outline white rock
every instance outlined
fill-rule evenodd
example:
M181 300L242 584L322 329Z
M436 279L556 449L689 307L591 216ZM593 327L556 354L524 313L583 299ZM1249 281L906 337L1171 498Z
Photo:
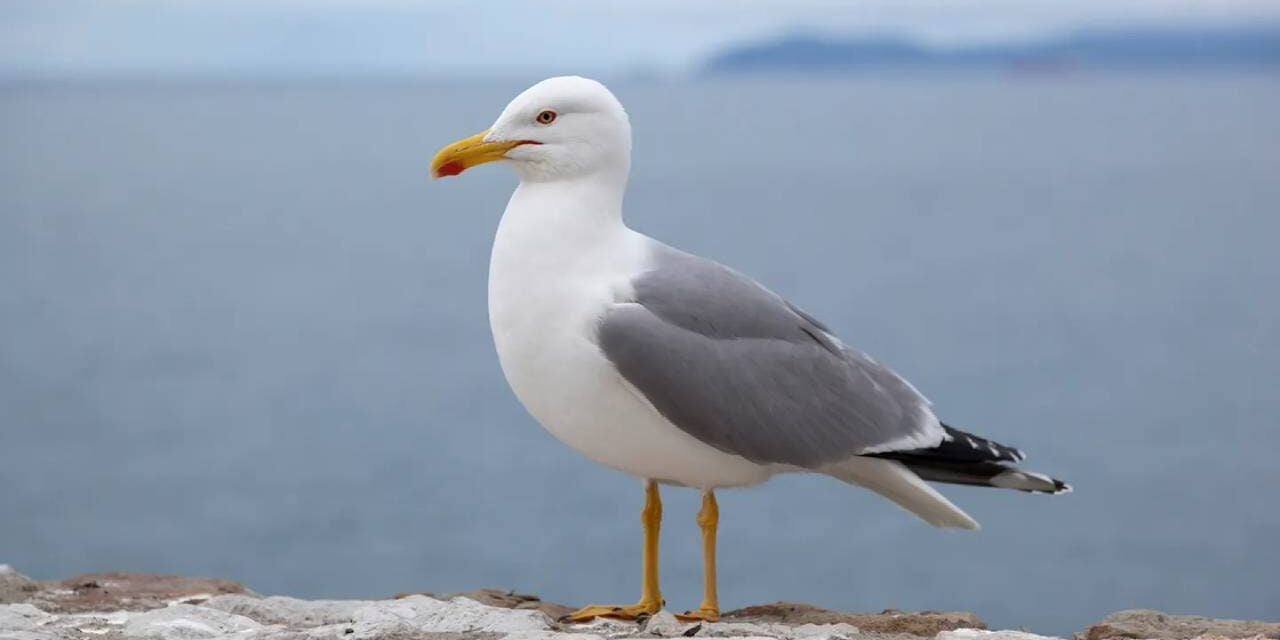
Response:
M31 631L54 620L55 616L47 613L29 604L10 604L8 605L0 605L0 632L6 632Z
M29 604L0 605L0 640L118 640L122 638L145 640L378 640L388 637L426 637L433 633L462 634L481 632L504 634L503 640L650 640L658 637L677 640L698 623L684 623L665 610L650 618L643 627L632 622L603 619L554 631L552 623L541 611L490 607L464 597L443 601L424 596L412 596L398 600L364 601L359 600L311 601L285 597L260 598L241 595L221 595L200 605L180 604L144 612L123 611L76 614L49 614ZM856 640L867 638L850 624L807 624L796 626L774 623L719 622L702 624L695 638L733 638L737 640ZM964 629L939 633L933 640L1061 640L1023 632Z
M541 631L528 631L512 633L503 637L502 640L605 640L606 636L586 633L566 632L559 632L547 630Z
M716 622L712 623L704 623L697 636L708 637L764 637L775 638L780 637L776 629L776 625L761 623L731 622Z
M121 631L123 626L128 620L131 615L137 615L126 611L115 611L117 612L103 613L73 614L64 616L57 620L58 626L64 629L73 630L82 634L91 636L100 635Z
M0 605L0 638L7 640L58 640L59 636L56 629L46 627L57 618L29 604L12 604L10 605Z
M249 618L202 606L179 604L163 608L147 611L130 616L124 626L124 634L131 638L145 638L163 640L199 640L215 638L229 640L237 638L247 638L263 629L263 625Z
M616 637L636 633L639 629L635 622L602 617L585 622L567 625L576 632L589 632L610 637Z
M251 634L246 638L236 638L236 640L348 640L354 636L346 631L353 628L348 624L334 624L305 629L289 629L273 625Z
M0 633L0 639L7 640L61 640L63 636L51 631L4 631Z
M688 629L693 627L697 623L690 623L682 622L676 618L674 614L664 609L649 617L644 626L644 630L647 634L666 637L679 636Z
M808 623L797 626L775 623L720 622L704 623L696 637L737 638L767 638L779 640L849 640L859 637L859 628L846 623L830 624L816 624ZM686 625L681 631L693 625Z
M857 637L860 632L858 628L847 623L823 624L806 623L791 629L788 635L790 638L815 640L826 639L847 639Z
M74 638L79 639L121 631L123 625L129 616L129 612L96 613L59 615L47 613L29 604L18 604L14 605L0 605L0 640L58 640L64 638Z
M787 640L816 640L824 634L816 629L835 628L837 625L815 625L809 624L798 627L776 623L717 622L706 623L697 635L701 637L731 637L736 638L763 637ZM798 634L797 630L809 627L804 633ZM845 624L842 629L849 626Z
M396 600L372 602L354 611L351 640L380 637L384 635L432 632L494 632L509 633L548 630L551 622L543 612L532 610L516 610L490 607L462 597L446 602L418 595Z
M1063 640L1060 638L1040 635L1017 631L993 631L973 629L959 629L951 631L944 631L935 636L935 640Z
M201 605L226 612L244 616L264 625L280 624L293 628L309 628L327 625L349 624L354 622L356 610L376 604L376 601L347 600L305 600L281 596L261 598L233 594L214 597Z

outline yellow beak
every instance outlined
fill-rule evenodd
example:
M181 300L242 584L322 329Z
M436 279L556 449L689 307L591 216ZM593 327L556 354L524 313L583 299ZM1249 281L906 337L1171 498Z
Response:
M441 149L434 157L431 164L431 173L433 178L437 178L457 175L469 168L481 164L504 159L507 152L511 149L524 144L541 144L533 140L483 141L489 131L487 130L454 142Z

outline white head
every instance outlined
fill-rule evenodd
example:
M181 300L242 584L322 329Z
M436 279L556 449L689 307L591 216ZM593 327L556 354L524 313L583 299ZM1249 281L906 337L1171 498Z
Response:
M490 129L444 147L432 161L432 177L456 175L475 165L499 160L510 161L523 182L569 180L598 175L625 181L630 162L631 136L629 120L623 107L610 91L597 81L575 76L564 76L543 80L523 92L508 104Z

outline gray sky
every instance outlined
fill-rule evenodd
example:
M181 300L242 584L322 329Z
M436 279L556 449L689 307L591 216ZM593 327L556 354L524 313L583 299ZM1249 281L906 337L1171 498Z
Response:
M1026 38L1081 27L1145 24L1198 25L1280 22L1280 0L860 0L853 2L794 0L790 2L649 0L639 3L551 0L482 2L409 0L0 0L0 74L62 75L180 73L357 75L410 73L454 76L572 70L582 72L632 70L678 73L690 69L711 52L735 40L797 32L893 32L942 45Z

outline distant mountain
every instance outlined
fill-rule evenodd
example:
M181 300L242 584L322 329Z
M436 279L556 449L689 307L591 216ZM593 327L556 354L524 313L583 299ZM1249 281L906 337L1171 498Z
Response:
M1280 67L1280 24L1266 26L1196 30L1188 29L1121 29L1084 31L1034 42L949 48L930 47L899 37L851 37L846 39L799 36L736 45L710 58L704 69L710 73L848 71L889 67L1021 69L1248 67Z

